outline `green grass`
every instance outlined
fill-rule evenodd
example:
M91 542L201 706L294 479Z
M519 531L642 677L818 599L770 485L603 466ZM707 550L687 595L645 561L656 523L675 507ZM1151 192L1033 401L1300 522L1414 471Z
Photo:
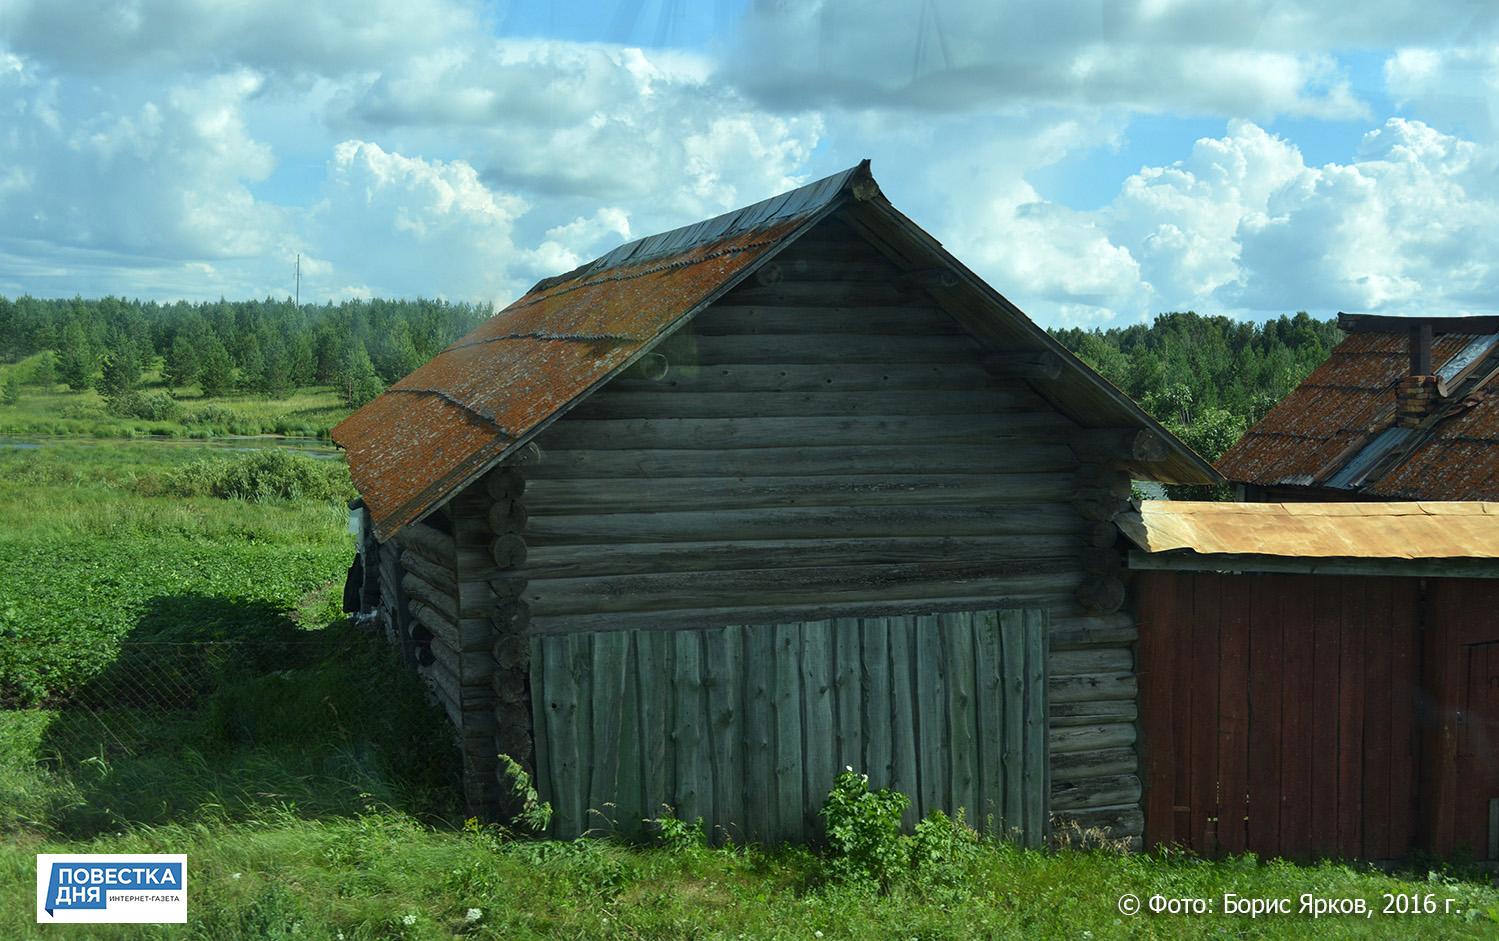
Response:
M232 435L279 435L301 437L324 437L350 411L332 387L301 388L282 398L271 399L253 394L234 394L208 398L196 386L171 391L162 378L158 365L145 371L141 391L174 394L182 413L174 419L150 420L112 415L106 410L104 399L93 389L75 392L60 384L46 390L26 384L22 387L20 401L13 405L0 404L0 435L23 436L75 436L105 438L156 436L199 438ZM9 365L0 365L0 384L12 370L29 378L37 356Z
M456 801L459 766L443 720L382 640L340 618L337 605L350 550L341 507L332 501L165 496L183 471L213 452L208 448L152 442L77 442L0 455L0 673L16 708L0 709L0 937L249 939L614 938L1110 938L1493 937L1499 928L1499 894L1487 882L1413 869L1398 877L1361 867L1236 860L1207 862L1183 855L1121 856L1107 848L1036 851L985 842L960 860L903 870L886 895L835 880L845 869L806 849L706 848L677 838L672 847L636 847L606 838L572 843L510 839L491 829L464 827ZM34 855L41 852L186 852L189 859L190 923L185 927L112 926L44 931L34 924ZM1121 915L1115 905L1124 893L1221 900L1225 892L1260 898L1362 898L1376 910L1372 917ZM1380 915L1386 891L1452 899L1462 914ZM187 689L189 699L165 704L152 698L154 689Z

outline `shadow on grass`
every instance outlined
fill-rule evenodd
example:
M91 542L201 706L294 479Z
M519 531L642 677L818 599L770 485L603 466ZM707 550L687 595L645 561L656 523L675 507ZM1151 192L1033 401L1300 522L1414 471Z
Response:
M281 609L259 602L191 595L161 598L144 613L108 665L54 710L44 710L31 741L34 779L32 824L73 838L136 825L199 820L254 820L270 815L343 816L381 805L430 819L456 820L459 764L441 714L428 705L418 681L374 634L343 619L312 631L299 626ZM1 760L14 767L19 743L0 735Z

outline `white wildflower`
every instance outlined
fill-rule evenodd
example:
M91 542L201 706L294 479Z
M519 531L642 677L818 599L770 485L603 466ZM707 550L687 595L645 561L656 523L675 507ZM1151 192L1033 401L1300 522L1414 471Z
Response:
M479 921L482 917L483 914L481 909L477 908L467 908L465 915L465 920L470 923Z
M403 925L410 926L415 924L417 920L417 914L406 914L401 918Z

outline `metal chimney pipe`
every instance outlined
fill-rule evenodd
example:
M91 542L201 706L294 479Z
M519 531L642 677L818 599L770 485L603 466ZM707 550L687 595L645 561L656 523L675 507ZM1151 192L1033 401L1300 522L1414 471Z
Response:
M1412 323L1409 329L1409 376L1432 376L1432 346L1433 330L1430 322Z

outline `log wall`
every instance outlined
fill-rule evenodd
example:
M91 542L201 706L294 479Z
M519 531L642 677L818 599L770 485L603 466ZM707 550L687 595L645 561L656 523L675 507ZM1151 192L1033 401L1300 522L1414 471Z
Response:
M1010 361L985 348L842 223L830 221L802 239L656 349L667 365L664 377L626 372L538 435L541 459L525 467L522 562L505 550L504 583L517 593L497 609L522 612L530 635L681 629L1020 608L1044 609L1051 625L1051 805L1054 813L1137 838L1141 832L1131 620L1119 611L1125 596L1110 518L1127 504L1129 480L1112 465L1129 436L1083 430L1040 397ZM524 655L514 642L507 649L512 664Z

